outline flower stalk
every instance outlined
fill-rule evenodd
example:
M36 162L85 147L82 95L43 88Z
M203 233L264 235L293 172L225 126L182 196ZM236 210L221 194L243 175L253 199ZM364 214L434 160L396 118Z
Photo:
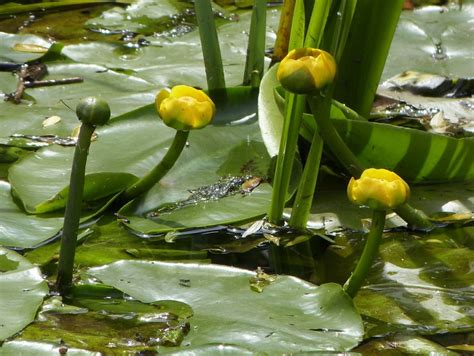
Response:
M303 173L296 195L293 205L291 215L289 222L289 226L296 229L305 230L309 216L316 187L316 184L319 173L320 164L324 143L317 130L315 130L305 165ZM329 118L329 114L331 106L331 98L318 95L318 102L316 116Z
M349 200L353 203L359 205L367 206L373 210L372 222L365 246L361 256L352 275L344 285L344 289L350 297L354 297L362 286L368 274L374 260L377 255L384 228L385 222L386 210L395 208L406 203L410 194L410 189L407 183L395 173L384 169L375 169L371 168L365 170L358 179L351 178L347 188L347 195Z
M170 127L176 129L176 133L171 145L167 152L161 160L149 173L126 189L120 196L119 201L124 204L139 196L149 190L163 178L175 164L186 145L189 134L189 130L200 129L208 125L213 119L215 112L215 106L213 102L203 91L184 85L179 85L174 87L170 90L164 89L157 94L155 102L157 110L163 122Z
M189 135L189 131L177 130L172 143L167 152L160 162L149 172L142 178L125 190L119 199L123 204L132 200L149 190L165 176L174 165L181 154L186 144Z
M386 210L373 210L371 227L361 256L352 275L344 285L344 289L348 295L354 298L357 293L363 284L368 274L374 260L378 253L380 243L383 233L385 222Z
M298 138L300 125L302 118L306 96L304 95L295 95L289 92L285 113L282 133L275 171L274 178L272 184L272 198L270 208L268 215L268 219L270 223L277 225L281 224L283 219L282 217L287 195L295 157Z
M106 102L92 97L81 100L76 109L77 116L82 122L74 154L70 178L69 191L65 212L64 223L62 233L58 271L56 286L61 295L66 295L72 285L74 261L81 210L85 179L85 171L88 153L91 142L92 135L97 125L104 125L110 117L110 108Z

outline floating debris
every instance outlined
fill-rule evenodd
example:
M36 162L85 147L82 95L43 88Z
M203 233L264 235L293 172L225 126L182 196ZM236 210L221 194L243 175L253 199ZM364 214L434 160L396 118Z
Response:
M55 125L56 124L62 121L61 117L54 115L45 119L42 123L43 128L44 128Z
M77 138L73 137L62 137L55 135L33 135L17 134L9 136L13 139L25 139L37 143L44 144L39 147L47 145L55 144L63 146L75 146L77 142Z
M194 205L202 202L218 200L225 197L240 194L244 195L249 194L263 181L263 177L258 177L248 175L244 176L225 177L220 179L217 183L189 190L190 196L186 199L176 203L164 206L154 211L148 212L146 215L147 218L153 218L158 216L190 205Z
M250 284L250 289L258 293L262 293L265 287L266 287L276 280L277 277L265 273L261 267L258 267L256 271L256 276L250 278L249 282Z

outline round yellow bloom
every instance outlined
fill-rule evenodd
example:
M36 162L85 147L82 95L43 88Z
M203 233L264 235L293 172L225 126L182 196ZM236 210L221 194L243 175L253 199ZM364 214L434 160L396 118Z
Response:
M166 89L159 92L155 99L156 107L162 120L166 125L178 130L187 131L193 129L203 128L211 122L215 113L215 106L212 100L202 91L186 85L177 85L170 90Z
M399 176L395 173L385 169L377 169L371 168L365 170L359 179L351 178L347 190L347 194L350 201L356 204L368 206L375 210L381 210L392 209L407 202L410 194L410 189L407 183Z
M325 51L319 49L309 48L300 48L291 50L288 54L280 63L277 72L277 78L283 87L288 91L299 94L305 94L313 92L322 88L331 83L334 79L336 72L336 63L332 55Z

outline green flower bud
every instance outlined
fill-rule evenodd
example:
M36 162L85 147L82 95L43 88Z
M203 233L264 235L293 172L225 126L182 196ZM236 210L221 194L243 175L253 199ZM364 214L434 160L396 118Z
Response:
M157 109L161 118L166 125L178 130L185 131L202 128L208 125L213 119L215 112L215 106L212 100L202 91L185 85L174 86L171 91L165 89L159 92L155 100Z
M410 189L407 183L395 173L385 169L377 169L371 168L365 170L359 179L351 178L347 190L347 194L350 201L359 205L365 205L375 210L383 210L395 208L407 202L410 194Z
M105 125L108 121L110 117L111 113L110 108L108 104L105 100L99 98L93 97L88 97L80 100L76 108L76 114L78 118L81 122L97 126Z
M333 82L336 72L336 63L333 57L329 53L319 49L309 48L301 48L290 51L286 57L280 62L277 72L277 78L285 89L296 94L308 94L321 89L327 85Z

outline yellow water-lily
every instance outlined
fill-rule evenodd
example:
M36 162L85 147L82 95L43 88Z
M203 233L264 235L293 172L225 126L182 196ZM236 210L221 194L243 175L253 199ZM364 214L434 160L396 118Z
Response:
M212 100L202 91L186 85L177 85L170 90L164 89L157 94L155 101L157 110L161 118L166 125L178 130L186 131L206 127L212 120L215 113L215 106Z
M306 94L314 92L333 82L336 72L336 62L330 53L319 49L311 48L298 48L289 52L279 65L277 72L277 78L284 88L291 92L299 94Z
M365 205L375 210L383 210L395 208L407 202L410 194L410 189L407 183L399 176L394 172L384 169L377 169L371 168L365 170L359 179L351 178L347 188L347 194L350 201L359 205Z

